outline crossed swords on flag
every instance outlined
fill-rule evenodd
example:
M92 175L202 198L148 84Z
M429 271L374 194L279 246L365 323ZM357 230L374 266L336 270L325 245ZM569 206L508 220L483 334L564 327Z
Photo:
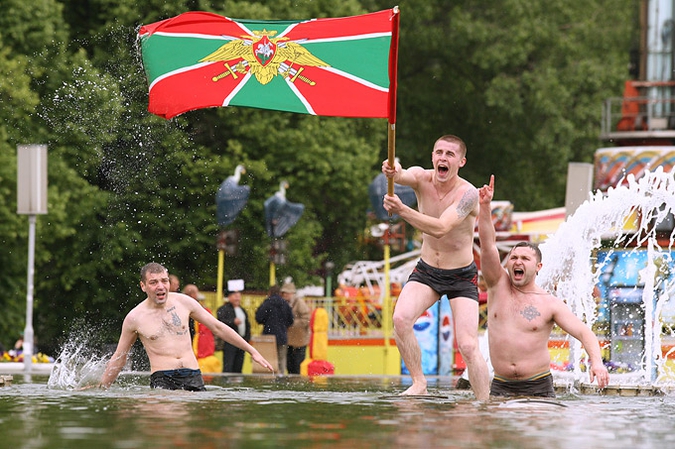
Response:
M297 69L283 62L279 66L278 70L280 75L289 79L293 84L296 80L300 80L312 86L316 84L316 82L300 74L304 70L304 66ZM226 71L212 78L212 82L216 82L226 77L231 75L234 80L238 78L237 73L245 74L249 66L248 61L244 60L232 65L225 63L224 64Z

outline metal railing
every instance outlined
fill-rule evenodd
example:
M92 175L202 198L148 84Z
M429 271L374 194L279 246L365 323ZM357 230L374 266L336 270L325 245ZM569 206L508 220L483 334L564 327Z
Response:
M648 133L675 132L675 82L647 82L635 81L630 83L623 97L615 97L605 100L602 113L601 134L605 137L633 133Z
M603 110L602 126L601 133L606 134L618 132L653 131L674 129L675 125L675 99L657 99L646 97L635 97L628 99L620 97L606 99ZM623 106L628 102L634 102L640 109L636 111L623 111Z

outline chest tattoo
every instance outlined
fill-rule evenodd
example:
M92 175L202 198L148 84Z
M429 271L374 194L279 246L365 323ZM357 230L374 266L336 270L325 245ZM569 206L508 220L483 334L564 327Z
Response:
M529 321L531 321L541 315L535 307L531 305L529 305L522 310L521 313L522 316Z
M171 320L173 325L178 327L181 325L181 321L179 316L178 315L175 310L175 306L171 308L166 311L170 312L171 316Z

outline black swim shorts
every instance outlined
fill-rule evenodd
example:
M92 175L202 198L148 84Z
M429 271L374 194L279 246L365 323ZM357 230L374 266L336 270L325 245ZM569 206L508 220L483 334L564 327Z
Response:
M461 297L466 297L474 300L478 302L479 297L477 286L477 278L478 272L476 264L473 262L468 266L462 268L449 270L436 268L429 265L420 259L407 281L415 281L421 283L430 287L441 296L446 295L450 299Z
M157 371L151 374L150 379L150 384L151 388L159 388L171 390L206 391L202 375L200 369L193 369L181 368L181 369Z
M544 397L555 398L555 393L553 383L553 378L551 373L548 371L524 380L509 380L495 375L492 381L490 391L491 396L511 397L518 396Z

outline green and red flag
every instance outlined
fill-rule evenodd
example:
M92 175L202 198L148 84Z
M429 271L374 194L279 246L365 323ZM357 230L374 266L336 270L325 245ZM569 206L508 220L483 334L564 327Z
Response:
M395 123L396 99L396 76L399 12L398 8L358 16L294 21L265 21L232 19L206 12L191 12L141 27L139 33L143 63L149 84L149 112L168 119L188 111L207 107L241 106L327 116L388 118L390 123Z

